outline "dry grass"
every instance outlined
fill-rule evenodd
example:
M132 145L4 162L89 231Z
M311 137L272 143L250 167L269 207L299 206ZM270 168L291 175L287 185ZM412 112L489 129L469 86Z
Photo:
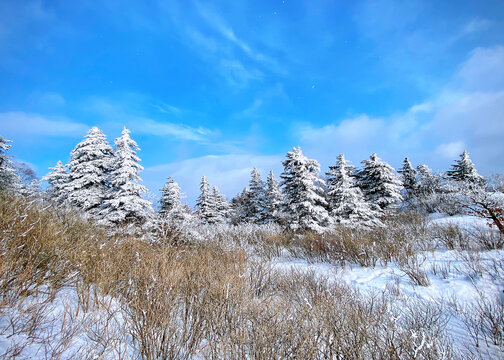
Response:
M412 257L417 251L430 249L433 245L428 240L428 231L426 218L420 214L404 212L384 219L385 227L372 229L359 229L344 227L338 227L327 233L321 234L312 233L298 234L284 234L280 243L283 248L293 257L306 259L313 262L328 262L341 264L354 263L366 267L374 267L379 263L385 265L391 261L403 260L407 257ZM276 252L281 253L281 249Z
M334 279L328 279L308 273L274 271L262 260L250 257L242 246L234 248L227 245L234 242L243 244L243 238L180 246L146 243L129 236L111 236L75 215L36 200L13 198L2 193L0 197L0 223L2 234L0 260L0 315L3 319L1 333L12 335L13 342L1 358L30 358L35 348L43 358L153 359L189 359L196 356L207 359L432 359L456 357L444 331L446 320L438 308L408 301L398 306L385 294L363 295ZM269 239L258 233L248 243L272 242L263 248L273 253L285 249L318 259L329 259L335 261L364 259L364 263L372 266L378 259L385 262L394 259L401 252L413 252L418 229L407 229L404 224L387 231L359 233L344 229L328 237L319 237L312 234L297 238L290 236ZM56 302L63 302L63 306L55 307Z

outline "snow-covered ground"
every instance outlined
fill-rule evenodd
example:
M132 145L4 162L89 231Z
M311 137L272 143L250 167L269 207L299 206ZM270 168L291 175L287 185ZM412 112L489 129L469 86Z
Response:
M469 348L474 351L474 340L468 331L464 322L464 316L480 303L482 299L500 304L504 303L504 250L478 251L470 251L437 249L431 251L419 252L417 256L420 269L424 271L430 284L426 286L417 285L396 263L391 262L384 266L379 263L373 268L348 263L344 266L325 263L315 263L302 259L294 259L287 257L276 258L271 261L273 267L280 270L309 272L328 279L337 279L357 288L362 293L388 292L399 301L408 301L414 299L436 304L443 307L451 317L446 329L459 349ZM429 226L454 226L469 233L476 230L489 231L486 220L471 216L461 216L445 217L437 215L430 220ZM480 337L480 356L492 358L500 358L504 356L497 348Z
M502 346L492 344L492 339L483 336L483 330L474 332L469 328L471 319L476 319L478 306L493 306L497 312L495 316L504 316L502 307L498 306L504 302L504 250L478 251L444 249L440 248L416 253L417 264L428 280L428 286L417 285L400 264L390 262L384 265L379 262L375 267L363 267L356 264L347 263L343 266L339 264L309 262L305 259L295 259L286 255L268 261L275 270L309 272L332 281L341 281L357 289L364 295L368 294L385 293L399 306L414 300L440 306L449 319L446 328L448 334L457 349L471 352L483 358L503 358ZM79 358L110 359L133 354L132 340L123 329L124 324L118 306L113 299L99 299L100 305L91 303L91 308L85 309L80 305L77 291L74 287L61 290L54 300L40 305L44 295L24 302L22 308L0 312L0 357L8 358L6 351L18 348L23 358L44 358L44 352L56 354L61 350L64 358ZM429 227L453 225L467 232L477 229L488 231L486 221L471 216L437 217L430 218ZM40 306L43 325L33 332L21 331L20 326L29 326L30 307ZM100 352L105 349L95 344L90 347L93 325L98 335L107 326L106 332L114 338L101 339L110 342L106 345L118 352ZM479 349L474 348L476 339L479 343ZM85 327L87 332L78 332Z
M0 320L0 358L38 359L54 358L73 359L114 359L132 355L131 340L124 331L124 323L117 302L109 297L89 297L86 302L82 297L82 293L74 287L65 287L58 292L52 300L48 292L44 294L44 289L37 295L27 297L25 301L19 303L14 308L2 309Z

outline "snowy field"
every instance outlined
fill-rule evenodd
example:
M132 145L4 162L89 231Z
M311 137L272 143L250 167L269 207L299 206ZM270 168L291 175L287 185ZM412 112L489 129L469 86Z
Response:
M457 309L471 311L471 307L475 307L482 297L488 299L497 298L503 302L504 284L502 274L498 276L487 272L495 262L504 262L504 250L497 250L485 252L477 255L483 268L481 276L473 275L470 267L467 262L467 253L461 253L455 250L441 250L418 254L430 282L430 286L421 286L412 282L406 273L392 262L385 266L378 265L372 269L355 264L350 264L344 268L326 263L310 263L305 260L294 260L282 258L276 259L272 262L275 268L285 271L299 271L313 273L321 277L341 280L347 284L356 287L362 294L388 293L394 296L399 303L416 300L441 306L450 318L447 328L449 334L459 348L469 348L474 351L473 346L474 338L467 332L462 315L458 314ZM492 343L486 344L484 339L480 338L483 353L487 352L488 358L502 358L502 353Z
M476 252L472 250L456 250L437 249L417 253L419 266L425 273L428 279L429 286L421 286L415 283L401 267L394 263L389 263L385 266L379 264L372 268L349 263L344 267L327 263L313 263L302 259L278 258L271 262L274 267L283 271L298 271L311 273L322 278L337 279L356 288L363 294L388 293L399 303L418 300L425 303L431 303L441 307L449 319L446 330L457 348L468 350L484 358L503 358L502 350L478 332L474 333L468 330L468 320L481 306L482 301L494 299L499 305L504 303L504 250L496 250ZM484 219L471 216L458 216L448 217L437 214L431 217L430 226L453 226L469 233L479 230L488 231L488 225ZM504 316L502 306L498 316ZM503 328L497 330L502 333ZM478 348L474 347L478 341Z
M443 333L461 358L478 358L491 359L503 357L502 328L490 329L492 320L497 327L502 326L504 279L504 250L479 251L439 248L416 252L417 270L423 272L425 284L421 285L412 278L403 264L377 262L375 267L365 267L351 263L335 263L321 262L293 257L284 251L280 256L261 259L248 248L248 254L276 272L287 274L307 274L321 282L345 284L359 292L364 298L379 295L387 297L391 305L391 316L395 316L399 324L403 308L413 309L420 304L428 304L434 316L438 318ZM53 298L50 289L41 290L29 296L15 308L3 308L0 319L0 358L21 358L25 359L44 358L48 353L54 358L79 358L98 359L133 358L138 357L138 347L127 329L132 323L124 319L124 308L113 298L92 295L92 290L86 292L69 285L58 291ZM427 225L431 227L451 225L469 233L477 229L487 231L486 221L469 216L453 217L432 217ZM416 347L416 352L431 345L425 335L411 331L411 341ZM188 358L209 358L208 353L201 349L201 355L194 354ZM309 309L311 300L305 299ZM200 346L204 349L205 339Z

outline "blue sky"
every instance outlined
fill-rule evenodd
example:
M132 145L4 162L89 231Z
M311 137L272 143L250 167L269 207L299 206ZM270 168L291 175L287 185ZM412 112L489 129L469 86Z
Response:
M463 149L467 149L482 174L504 173L504 1L336 1L328 0L284 1L110 1L4 0L0 2L0 134L14 141L11 154L33 165L40 177L59 160L68 162L68 154L91 126L99 126L112 142L126 125L141 148L144 184L156 194L167 176L174 176L193 203L203 173L230 198L247 184L251 168L256 165L265 175L271 168L279 175L284 154L298 144L308 157L318 159L324 172L340 152L357 165L373 151L397 168L406 155L416 164L425 163L435 169L445 170Z

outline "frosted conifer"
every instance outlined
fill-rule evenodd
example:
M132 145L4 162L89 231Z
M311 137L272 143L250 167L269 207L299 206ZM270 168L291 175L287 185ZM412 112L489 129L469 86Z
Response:
M394 169L388 164L379 158L376 153L372 153L369 160L362 160L363 168L359 175L359 186L363 192L367 201L375 205L382 210L389 208L396 203L403 200L401 193L402 185L399 179L394 174Z
M326 209L327 203L323 196L323 192L322 185L325 183L318 176L320 168L319 163L315 160L306 158L299 147L286 154L287 159L282 162L284 170L281 176L282 181L281 184L284 195L284 201L283 208L286 216L286 220L289 227L294 230L300 229L321 232L329 225L330 219Z
M280 189L279 184L274 175L273 171L271 170L267 178L266 201L266 221L270 222L279 220L280 212L280 208L282 200L282 195Z
M343 154L340 154L337 159L336 165L328 167L330 170L326 173L328 190L327 195L330 215L336 223L355 228L362 227L370 227L382 224L378 218L379 213L375 210L367 203L361 190L355 183L354 172L354 167L345 159Z
M42 181L47 181L50 185L47 190L48 195L56 202L60 204L66 202L66 198L65 185L70 181L70 175L66 166L60 161L53 167L48 168L52 171L42 178Z
M418 180L418 184L415 193L417 197L425 197L430 196L440 191L441 187L441 178L432 173L432 170L426 165L422 164L417 167Z
M70 174L70 181L63 186L63 190L67 195L67 203L83 210L94 216L98 216L98 211L103 202L106 198L106 194L108 190L108 177L111 170L113 154L112 149L106 140L106 138L102 131L96 127L92 127L88 132L84 140L77 144L71 154L69 166Z
M233 215L232 215L234 223L247 222L252 218L252 211L250 201L250 193L247 188L244 188L242 192L239 193L232 199L231 204Z
M226 197L222 194L220 192L217 186L214 186L212 192L212 198L213 196L215 206L216 222L220 222L224 221L229 218L230 214L230 208L229 204L226 199Z
M187 205L182 205L180 200L183 196L179 186L171 177L168 177L167 181L161 190L162 194L160 201L161 208L157 223L158 227L158 231L162 239L164 239L176 244L184 242L184 234L192 233L190 229L194 226L194 218L190 210Z
M409 160L407 156L403 162L403 166L397 171L400 175L403 186L409 198L414 191L417 185L416 178L416 170L412 166L411 162Z
M160 211L162 213L167 213L173 210L182 206L180 199L183 197L181 191L180 186L170 177L168 177L166 182L161 190L162 195L160 201L161 208Z
M200 217L204 222L209 223L214 223L218 221L218 215L216 209L216 202L211 191L210 190L208 181L205 175L201 180L200 190L201 190L200 196L198 197L196 205Z
M0 135L0 190L11 189L17 188L20 184L20 177L16 173L15 169L13 166L12 162L8 156L5 152L12 146L8 144L13 141L4 138Z
M443 195L449 192L447 188L442 186L441 181L441 177L432 173L432 170L426 165L419 165L417 168L418 179L416 188L414 194L415 199L424 209L430 213L435 211L441 200L443 200Z
M109 183L111 187L108 192L101 214L105 222L111 224L116 224L133 223L144 224L152 218L153 212L150 201L143 199L142 194L148 191L143 185L137 183L143 180L139 177L139 172L144 168L139 164L140 159L136 154L136 150L140 150L136 142L131 139L129 130L124 128L120 137L116 138L114 144L114 161L112 170L109 176Z
M483 184L485 180L477 171L472 161L471 160L467 151L465 151L460 155L460 159L456 161L451 170L447 171L447 175L448 179L456 181L467 182L475 184Z
M250 194L250 203L251 217L250 221L257 223L263 223L266 218L267 206L266 202L265 185L257 168L254 167L251 173L251 178L249 182Z

